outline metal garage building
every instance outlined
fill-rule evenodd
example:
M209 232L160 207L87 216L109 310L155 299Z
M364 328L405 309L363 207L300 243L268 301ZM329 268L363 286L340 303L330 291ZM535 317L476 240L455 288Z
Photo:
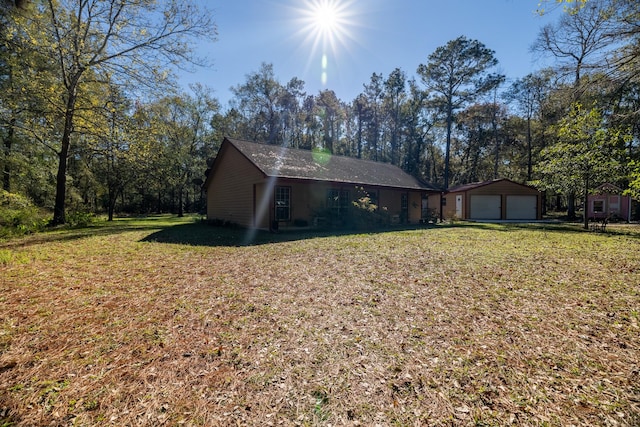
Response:
M506 179L498 179L489 181L461 185L450 189L445 195L443 201L443 217L448 218L454 218L474 220L534 220L541 219L542 205L541 193L535 188Z

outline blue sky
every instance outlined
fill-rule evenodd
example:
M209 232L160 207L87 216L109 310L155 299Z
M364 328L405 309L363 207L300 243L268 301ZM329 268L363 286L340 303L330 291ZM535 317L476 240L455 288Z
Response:
M541 17L537 14L538 0L200 0L213 14L219 33L217 42L200 44L198 54L207 56L212 62L212 66L181 76L180 83L186 87L189 83L199 82L214 89L214 94L225 107L232 96L229 88L244 83L247 75L258 70L263 62L272 63L278 80L284 84L294 77L303 79L307 94L317 94L320 90L332 89L342 101L351 101L361 92L373 73L382 73L385 77L396 68L401 68L410 77L416 76L416 69L438 47L462 35L478 40L494 51L499 63L498 70L512 80L542 68L546 64L530 52L530 47L542 26L557 19L560 9ZM315 10L326 11L326 3L335 5L339 11L330 13L328 28L316 20Z

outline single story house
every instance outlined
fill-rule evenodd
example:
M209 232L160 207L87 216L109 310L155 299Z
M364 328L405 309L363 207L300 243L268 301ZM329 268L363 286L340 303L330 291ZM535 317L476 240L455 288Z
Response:
M607 218L628 221L631 219L631 200L630 196L622 196L623 190L615 185L609 183L605 183L596 188L593 194L588 195L587 201L588 219L599 220Z
M371 204L384 212L391 222L414 224L420 223L438 210L441 190L424 183L393 165L324 153L263 144L235 139L225 138L203 184L207 198L207 219L224 221L248 228L266 229L319 226L330 219L345 218L354 201L366 195Z
M514 182L508 179L498 179L489 181L466 184L450 188L442 199L443 218L455 218L467 220L537 220L542 218L542 196L539 190L532 187Z

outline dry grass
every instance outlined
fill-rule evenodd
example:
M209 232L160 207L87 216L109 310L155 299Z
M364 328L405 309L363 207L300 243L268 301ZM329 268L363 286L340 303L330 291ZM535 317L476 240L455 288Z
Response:
M568 227L485 225L440 226L428 229L297 239L267 236L254 246L234 246L243 236L198 224L129 221L92 230L60 232L0 243L0 339L0 426L126 425L130 426L325 425L458 425L492 426L639 425L640 417L640 229L625 228L623 233L595 234Z

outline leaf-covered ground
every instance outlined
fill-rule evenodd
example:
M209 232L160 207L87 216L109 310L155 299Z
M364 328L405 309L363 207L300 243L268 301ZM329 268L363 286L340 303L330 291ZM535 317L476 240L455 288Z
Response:
M381 233L332 236L290 235L258 235L258 244L244 246L242 233L197 224L159 219L121 221L109 226L50 233L0 243L0 425L30 426L115 425L142 426L315 425L552 426L583 425L627 426L640 425L640 227L613 227L610 233L585 232L570 226L532 226L465 224Z

